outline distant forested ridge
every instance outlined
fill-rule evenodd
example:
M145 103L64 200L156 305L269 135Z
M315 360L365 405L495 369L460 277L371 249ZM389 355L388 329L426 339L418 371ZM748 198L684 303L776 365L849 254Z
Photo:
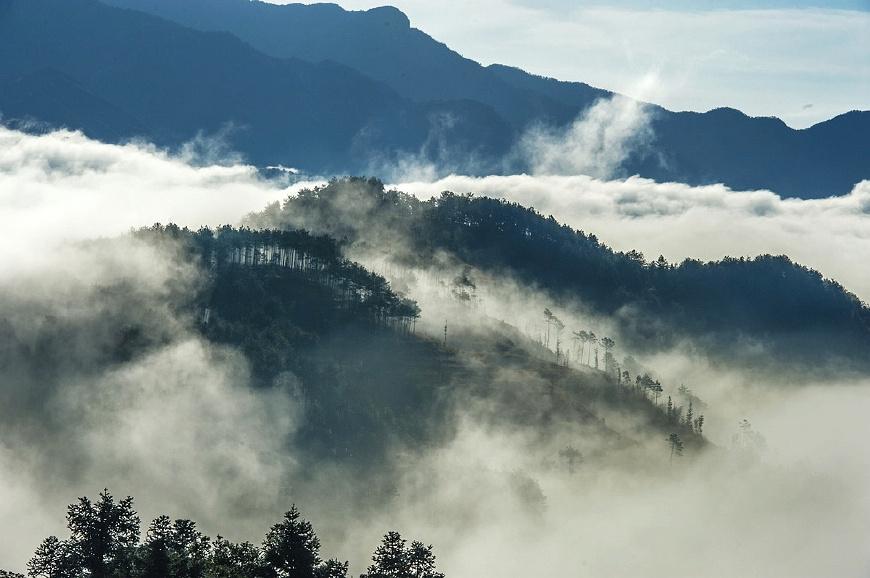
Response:
M483 66L460 55L410 25L408 18L396 8L383 7L361 12L345 11L335 5L278 5L237 0L0 0L0 111L4 122L29 131L64 126L105 141L124 142L136 136L173 149L199 135L222 135L230 147L258 166L282 165L297 167L310 174L356 174L389 169L409 159L434 165L438 171L480 175L532 171L532 160L516 153L529 127L563 130L597 102L614 94L585 84L546 79L504 65ZM848 193L857 182L870 177L870 153L864 145L870 133L870 111L852 111L803 130L794 130L775 118L752 118L734 109L722 108L703 113L670 111L648 104L649 142L635 148L614 171L613 177L639 175L657 180L702 184L722 182L735 189L769 189L783 195L813 198Z
M304 226L357 245L360 249L387 252L396 263L426 267L437 252L447 252L459 261L492 273L507 275L528 286L541 288L557 299L577 301L592 312L615 320L621 328L621 339L630 346L648 350L672 347L687 337L716 360L736 355L763 366L790 365L807 370L818 369L865 370L870 362L870 308L836 282L783 256L762 255L753 259L731 258L706 263L691 259L674 265L661 258L649 261L637 251L617 252L603 244L593 235L578 231L516 203L448 192L425 202L397 191L386 190L378 180L340 179L318 188L306 190L250 218L261 227Z

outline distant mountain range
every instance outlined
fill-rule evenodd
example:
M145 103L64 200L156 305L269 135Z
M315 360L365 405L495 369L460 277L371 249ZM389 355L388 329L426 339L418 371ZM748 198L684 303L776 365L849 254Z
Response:
M231 145L256 165L285 164L315 173L374 173L400 160L428 161L448 170L479 174L530 170L527 161L513 153L520 136L531 126L565 127L599 99L613 94L588 85L538 77L504 65L480 66L411 26L407 17L394 7L352 12L331 4L279 6L250 0L17 0L0 0L0 108L5 122L30 128L44 126L30 121L81 129L91 136L113 142L139 136L171 148L201 133L211 134L227 129ZM818 197L847 193L855 183L870 176L870 111L853 111L804 130L793 130L776 118L751 118L733 109L719 109L704 113L675 113L650 104L653 141L650 150L637 150L624 161L615 176L632 175L697 184L722 182L736 189L768 188L785 196Z

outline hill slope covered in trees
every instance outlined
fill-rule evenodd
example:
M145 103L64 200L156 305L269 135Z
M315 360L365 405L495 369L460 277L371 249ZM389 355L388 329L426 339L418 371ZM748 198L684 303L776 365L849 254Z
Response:
M250 220L262 226L302 226L343 239L363 252L373 249L386 252L395 263L426 269L439 253L447 253L461 263L518 280L521 285L541 288L560 301L574 302L618 323L621 341L643 350L669 349L687 338L713 358L727 359L734 355L764 367L795 364L803 370L865 370L870 346L870 309L837 283L782 256L763 255L753 259L731 258L705 263L691 259L675 265L661 260L647 261L638 252L616 253L592 235L576 231L519 204L485 198L446 193L425 202L396 191L386 191L378 180L338 180L288 199L282 207L273 206Z

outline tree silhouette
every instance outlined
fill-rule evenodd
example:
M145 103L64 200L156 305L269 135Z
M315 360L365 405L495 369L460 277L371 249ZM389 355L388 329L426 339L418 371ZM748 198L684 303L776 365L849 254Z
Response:
M418 541L413 541L407 553L410 578L444 578L444 574L437 571L435 563L435 558L431 544L427 546Z
M444 578L443 574L437 571L435 565L435 557L431 546L425 546L422 542L416 541L412 542L410 547L406 547L406 542L398 532L392 531L387 533L373 554L372 563L365 574L360 578Z
M248 542L235 544L220 536L213 542L198 531L193 520L172 520L166 515L159 516L149 525L144 542L139 544L138 518L132 507L132 497L116 503L106 489L96 504L85 498L70 506L68 520L71 536L66 542L53 536L42 541L28 565L28 575L34 578L90 578L95 575L92 568L105 572L104 577L119 578L347 578L348 563L332 559L323 562L319 556L319 541L310 523L302 518L295 505L267 532L261 549ZM423 547L415 543L405 556L412 568L434 568L434 556ZM419 576L439 576L424 573Z
M599 340L599 342L605 351L605 371L611 374L611 370L614 364L614 359L612 353L612 351L615 346L615 341L608 337L604 337Z
M577 466L583 462L583 454L572 446L568 446L560 451L559 455L565 460L570 474L574 474Z
M250 578L263 576L266 574L263 564L260 549L248 542L237 544L230 542L219 535L214 542L212 553L208 566L208 578Z
M134 510L132 497L127 497L116 503L107 489L99 495L99 499L95 504L85 497L79 499L78 503L69 506L67 515L68 527L71 534L69 542L73 556L79 566L92 578L106 578L117 575L125 576L132 574L139 537L139 518Z
M51 535L39 545L33 556L27 565L28 575L32 577L47 578L71 578L78 574L69 544Z
M272 526L265 538L262 549L264 561L267 567L267 576L277 578L316 578L316 569L321 563L319 555L320 543L310 523L302 518L300 513L294 504L284 516L282 521Z
M591 357L593 345L597 344L597 336L592 332L587 332L587 343L590 345L588 350L587 357L587 365L591 365ZM596 358L596 369L597 367L597 347L595 352Z
M348 562L341 562L334 559L330 559L316 568L315 575L318 578L346 578L348 569Z
M572 335L572 339L578 344L577 350L579 354L578 357L580 365L584 363L585 346L588 340L588 334L584 329L579 331L574 331Z
M671 433L669 436L668 441L670 448L670 460L672 464L674 455L682 456L683 450L683 443L678 434L676 433Z
M381 543L376 549L372 558L373 564L369 566L367 574L368 578L407 578L410 574L410 565L404 540L398 532L390 531L383 538Z

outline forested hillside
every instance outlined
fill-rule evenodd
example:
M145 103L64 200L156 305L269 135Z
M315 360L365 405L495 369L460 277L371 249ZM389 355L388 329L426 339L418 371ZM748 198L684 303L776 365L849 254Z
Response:
M536 446L537 467L563 477L628 462L654 472L682 459L698 459L704 446L704 403L686 387L662 382L630 361L622 361L614 340L581 332L584 341L563 346L536 342L517 328L493 318L437 337L418 333L415 322L422 311L412 298L395 292L384 278L345 258L347 242L297 229L188 229L158 224L125 237L87 242L83 248L104 256L118 247L122 262L136 258L123 252L145 247L175 272L157 302L146 298L148 291L124 276L107 278L94 288L95 316L65 305L47 314L35 300L16 306L16 296L6 291L0 312L0 378L13 385L2 391L0 434L34 453L33 467L52 471L61 449L74 457L79 450L55 439L78 418L56 412L70 392L95 411L107 410L99 424L128 423L109 399L125 382L109 380L106 402L86 397L108 377L126 375L141 363L149 374L160 368L151 361L156 352L193 332L216 348L208 363L217 364L234 350L246 361L227 376L254 393L287 395L297 413L280 418L297 422L291 433L264 432L278 437L271 459L293 464L293 500L323 503L329 491L351 484L352 492L335 497L337 507L350 509L357 524L393 500L410 456L421 456L450 446L468 418L486 429L527 436ZM347 563L321 559L316 533L294 507L267 534L261 545L204 536L193 521L159 516L144 530L130 498L117 501L105 490L95 502L83 497L67 509L69 537L49 537L38 546L27 569L32 577L131 576L243 578L301 575L319 578L342 578L348 574ZM390 531L376 550L365 577L439 578L431 548ZM542 499L533 478L515 471L508 476L511 491L532 510ZM194 361L185 359L177 388L198 388ZM214 403L207 390L193 389L196 415ZM479 315L459 293L454 298L470 317ZM22 309L38 322L23 329L18 320ZM159 413L173 410L158 392ZM135 452L137 442L126 442L121 455ZM548 309L544 312L554 327L561 323Z
M713 359L737 356L758 366L794 365L803 371L866 368L870 337L870 309L836 282L783 256L762 255L753 259L731 258L705 263L693 260L671 265L662 259L649 260L635 251L620 254L603 244L593 235L574 230L519 204L486 198L445 193L426 202L396 191L387 191L377 180L343 179L289 198L281 207L273 206L250 219L261 226L302 226L343 239L361 251L386 252L395 263L426 268L438 252L447 252L460 262L546 290L557 300L575 303L618 322L622 342L644 350L668 349L688 337Z
M331 238L294 230L203 229L193 232L173 226L155 226L135 233L140 239L180 246L185 258L200 263L207 281L193 302L202 334L213 342L238 347L250 361L256 388L290 387L304 404L305 419L295 441L314 459L334 459L381 471L395 442L411 448L441 443L453 434L456 409L471 400L485 400L489 408L481 418L532 429L542 436L555 435L560 423L581 423L611 440L615 447L629 448L638 441L633 434L607 427L598 415L600 410L629 410L649 422L658 433L678 432L692 448L701 443L699 426L676 409L689 399L674 399L673 412L663 404L661 385L647 375L629 373L610 352L593 366L590 346L586 364L576 360L569 368L567 358L537 344L512 326L496 323L481 332L453 331L448 344L415 333L415 321L421 311L414 302L393 292L384 278L344 259L339 245ZM542 388L531 388L505 375L506 370L535 375Z

